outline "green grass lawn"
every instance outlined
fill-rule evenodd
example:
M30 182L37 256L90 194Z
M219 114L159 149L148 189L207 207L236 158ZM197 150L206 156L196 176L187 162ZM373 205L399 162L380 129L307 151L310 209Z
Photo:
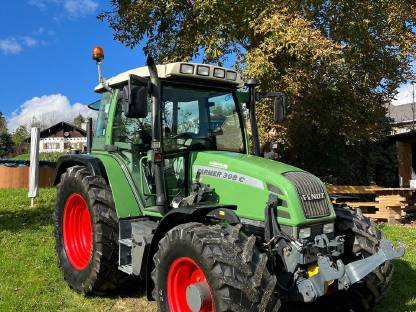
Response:
M133 306L138 311L155 311L154 305L147 303L145 299L135 298L122 298L118 297L110 298L88 298L76 293L69 288L63 279L58 268L55 254L52 221L52 214L55 190L51 189L40 189L40 196L36 201L36 208L30 208L26 190L0 190L0 311L54 311L58 310L69 311L133 311Z
M54 251L54 239L52 233L52 213L55 190L51 189L42 189L35 208L30 208L26 190L0 190L0 311L54 311L58 310L71 311L156 311L155 305L138 296L116 296L112 298L93 297L85 297L72 291L64 281L57 266L57 261ZM388 238L395 240L400 239L406 244L407 252L404 258L394 263L396 269L392 288L387 297L377 308L376 312L393 312L416 311L416 249L414 245L416 241L416 228L406 228L399 226L382 226Z

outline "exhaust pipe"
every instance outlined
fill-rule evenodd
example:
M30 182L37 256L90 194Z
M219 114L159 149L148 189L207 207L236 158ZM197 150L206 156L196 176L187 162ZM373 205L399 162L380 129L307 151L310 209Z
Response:
M156 66L153 58L149 56L146 63L148 67L150 79L150 92L152 100L152 145L151 143L152 151L152 163L154 170L154 174L156 193L156 205L163 216L169 211L166 199L163 166L163 159L161 159L161 116L160 112L161 108L160 101L161 85L159 80Z

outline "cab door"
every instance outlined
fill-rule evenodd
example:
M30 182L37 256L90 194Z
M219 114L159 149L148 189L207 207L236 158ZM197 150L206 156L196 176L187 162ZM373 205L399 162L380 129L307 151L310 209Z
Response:
M122 163L127 170L126 174L133 184L136 192L140 197L144 205L144 208L154 206L154 191L153 180L151 172L150 162L147 156L151 146L151 106L149 101L148 114L146 118L127 118L124 113L124 106L121 92L117 91L116 96L116 100L113 117L111 125L111 143L107 148L120 163Z

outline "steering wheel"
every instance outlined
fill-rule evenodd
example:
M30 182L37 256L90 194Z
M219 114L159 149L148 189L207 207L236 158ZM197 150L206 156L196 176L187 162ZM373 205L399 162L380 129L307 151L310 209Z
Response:
M181 133L176 135L171 138L173 139L191 139L197 136L195 133L189 132L183 132L185 133Z

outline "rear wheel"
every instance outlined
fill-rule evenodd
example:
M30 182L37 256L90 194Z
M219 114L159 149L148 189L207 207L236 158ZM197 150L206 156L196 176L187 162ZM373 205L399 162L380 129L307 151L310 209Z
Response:
M102 294L121 286L129 276L118 270L118 225L111 191L104 178L97 176L92 176L84 166L72 166L61 177L60 182L57 186L57 197L54 215L54 230L56 241L56 250L60 267L65 279L72 288L79 292L94 294Z
M240 230L240 226L216 225L205 225L198 223L187 223L176 227L169 231L159 243L159 249L154 257L155 267L152 276L155 286L154 296L158 303L159 311L182 312L198 311L203 312L238 311L279 311L280 303L275 292L276 277L271 275L267 268L267 256L259 252L255 246L255 236L246 237Z

